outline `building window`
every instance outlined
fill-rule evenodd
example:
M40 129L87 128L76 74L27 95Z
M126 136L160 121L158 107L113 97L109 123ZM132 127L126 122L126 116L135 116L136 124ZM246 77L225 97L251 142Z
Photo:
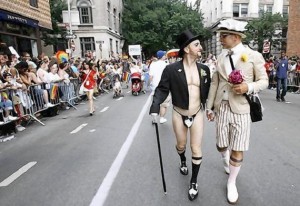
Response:
M283 6L283 10L282 13L283 17L288 17L289 9L289 7L287 6Z
M266 12L268 13L272 13L273 7L273 5L266 5Z
M121 20L121 14L119 13L118 17L119 15L119 33L121 34L122 33Z
M80 37L80 41L81 49L82 53L81 54L83 58L84 56L84 54L88 51L93 51L91 52L95 51L95 44L94 37L82 37L81 39Z
M120 42L116 41L116 52L118 55L119 51L119 43Z
M110 54L113 54L113 41L110 37Z
M108 1L107 6L107 11L108 21L108 25L110 29L111 27L111 16L110 11L111 7L110 9L110 4Z
M262 17L265 11L265 7L264 9L265 5L261 4L259 6L259 17Z
M248 15L248 4L233 4L233 17L247 17Z
M79 7L78 10L79 8L80 22L82 24L89 24L93 23L92 18L92 14L91 7Z
M223 9L223 4L221 0L220 5L220 10L222 13Z
M239 17L239 4L233 4L233 17Z
M272 15L273 5L269 4L260 4L259 7L259 17L262 17L264 13L271 13Z
M38 8L38 0L30 0L30 6Z
M113 10L114 26L114 30L117 31L117 18L116 9Z

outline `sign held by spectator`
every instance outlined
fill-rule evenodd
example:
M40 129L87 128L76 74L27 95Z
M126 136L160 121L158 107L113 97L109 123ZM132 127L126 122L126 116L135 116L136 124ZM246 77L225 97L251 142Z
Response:
M10 52L16 56L18 59L20 57L16 50L11 46L9 46L9 48Z
M136 56L134 55L140 56L141 54L141 46L139 45L129 45L129 47L128 52L129 50L129 55L134 56L132 55Z

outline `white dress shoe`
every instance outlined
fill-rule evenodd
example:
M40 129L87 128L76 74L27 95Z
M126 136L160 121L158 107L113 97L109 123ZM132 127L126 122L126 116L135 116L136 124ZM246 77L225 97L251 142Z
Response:
M162 124L168 121L167 120L167 119L163 117L160 117L160 123Z
M236 204L238 200L238 193L237 188L235 183L228 183L227 186L227 199L230 204Z
M9 115L8 118L9 121L13 121L18 119L18 117L13 116Z

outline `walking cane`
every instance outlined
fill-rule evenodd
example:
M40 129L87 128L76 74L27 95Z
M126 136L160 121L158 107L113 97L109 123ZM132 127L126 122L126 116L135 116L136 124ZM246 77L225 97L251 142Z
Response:
M163 187L165 195L167 194L166 187L165 179L164 176L163 165L161 152L160 143L159 136L158 127L158 123L154 123L156 131L157 140L158 148L160 163L161 171L162 179Z

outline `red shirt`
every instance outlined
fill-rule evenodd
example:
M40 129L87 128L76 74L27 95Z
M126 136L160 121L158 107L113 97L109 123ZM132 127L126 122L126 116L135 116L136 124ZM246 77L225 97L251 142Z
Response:
M270 68L270 64L271 63L267 62L264 64L267 74L269 74L270 73L269 68Z
M299 73L300 73L300 63L298 63L296 67L296 72Z
M82 82L85 81L84 86L87 89L92 89L94 88L96 84L96 80L94 79L94 75L97 73L93 70L92 71L91 69L87 78L87 74L84 73L81 78L82 78Z

